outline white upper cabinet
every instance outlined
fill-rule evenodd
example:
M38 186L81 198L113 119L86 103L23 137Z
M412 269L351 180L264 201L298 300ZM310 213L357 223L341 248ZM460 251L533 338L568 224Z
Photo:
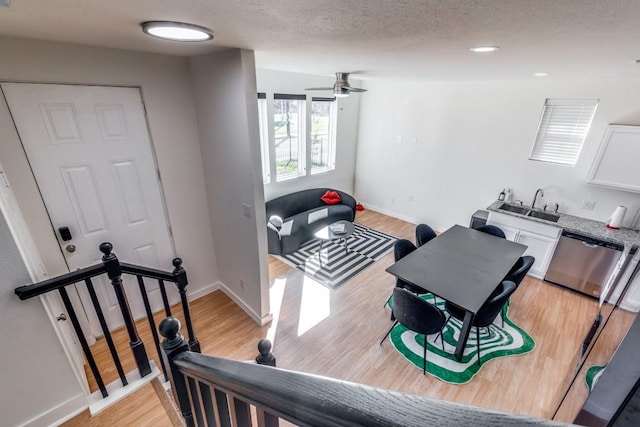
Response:
M635 192L640 192L640 174L638 170L638 159L640 159L640 126L610 125L606 132L589 174L588 183L605 187Z

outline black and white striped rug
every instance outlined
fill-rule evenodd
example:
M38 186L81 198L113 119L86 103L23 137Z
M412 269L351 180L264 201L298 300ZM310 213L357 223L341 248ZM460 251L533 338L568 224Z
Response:
M342 239L334 241L324 241L324 243L319 239L315 239L305 244L298 250L289 254L277 256L283 261L315 280L330 288L335 289L386 255L394 246L396 238L368 227L354 223L354 232L347 240L349 250L347 254Z

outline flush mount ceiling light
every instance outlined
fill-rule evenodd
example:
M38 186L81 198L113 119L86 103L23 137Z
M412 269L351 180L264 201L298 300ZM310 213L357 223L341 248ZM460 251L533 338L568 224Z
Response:
M498 46L480 46L476 47L473 47L469 49L471 51L477 53L484 53L493 52L498 50L501 48Z
M532 74L537 77L544 77L549 75L549 73L543 72L539 72Z
M169 21L148 21L140 24L144 33L162 39L176 41L203 41L213 39L213 31L207 28L191 24Z

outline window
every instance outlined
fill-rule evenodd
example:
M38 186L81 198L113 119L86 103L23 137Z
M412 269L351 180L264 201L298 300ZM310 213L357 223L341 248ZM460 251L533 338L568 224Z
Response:
M335 98L316 98L312 98L311 131L311 139L310 143L311 157L311 172L312 174L335 169L335 150L336 128L336 105Z
M547 99L543 111L534 145L529 160L534 160L567 165L575 165L577 161L585 139L590 127L599 100L557 99Z
M274 94L274 136L276 171L276 180L280 181L297 177L305 174L306 169L305 164L306 116L305 112L306 102L306 95L296 95Z
M269 150L268 124L267 101L265 93L258 93L258 104L259 126L260 143L262 164L262 171L263 183L266 184L270 182L270 173Z

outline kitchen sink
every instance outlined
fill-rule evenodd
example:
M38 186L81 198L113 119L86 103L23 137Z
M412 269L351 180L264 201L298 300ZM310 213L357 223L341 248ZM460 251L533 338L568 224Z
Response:
M530 209L526 207L522 206L518 206L512 205L506 203L502 203L498 208L500 210L504 210L506 211L515 213L525 215L529 212Z
M545 220L553 222L557 222L561 216L547 212L539 211L532 210L526 214L527 216Z

